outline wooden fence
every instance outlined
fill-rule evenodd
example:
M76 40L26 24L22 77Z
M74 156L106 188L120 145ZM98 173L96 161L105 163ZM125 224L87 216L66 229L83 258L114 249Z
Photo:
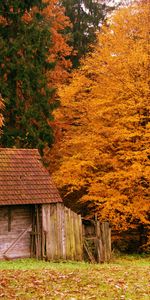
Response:
M89 260L93 263L99 262L97 263L109 262L111 258L111 229L108 222L105 222L101 223L96 219L94 220L83 221L83 233L84 247L84 251Z
M75 260L79 261L82 260L83 249L82 232L82 223L81 216L75 213L60 203L53 204L46 204L42 205L42 257L48 260Z
M95 220L89 220L81 219L81 215L75 213L61 203L53 203L49 204L43 204L40 206L37 205L35 211L33 221L31 236L31 257L41 258L48 260L73 260L80 261L84 259L90 260L92 263L96 263L109 262L111 258L111 229L108 222L100 223L95 216Z

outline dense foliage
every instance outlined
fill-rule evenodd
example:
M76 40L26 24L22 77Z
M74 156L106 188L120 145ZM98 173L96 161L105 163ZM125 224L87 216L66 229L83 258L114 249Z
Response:
M119 231L136 230L144 237L141 244L150 245L150 151L150 126L149 55L150 46L149 42L149 0L135 1L133 5L120 9L102 26L109 10L108 1L76 0L36 0L28 1L14 0L2 1L0 3L0 128L3 132L0 137L0 145L5 147L44 148L44 159L55 179L68 205L72 207L76 206L77 210L84 207L82 213L87 214L92 217L96 212L100 220L109 220L115 229ZM81 68L77 70L70 77L71 61L76 68L81 62ZM58 86L61 103L60 108L54 113L58 105L56 90ZM59 86L67 80L68 86L63 87ZM50 147L54 141L55 135L55 143L52 149ZM92 52L85 57L90 48Z
M111 8L105 4L105 1L101 2L102 1L84 0L63 0L60 1L65 8L65 13L69 18L71 20L72 26L68 31L71 37L70 44L73 48L73 52L71 56L71 61L72 59L73 66L78 66L80 58L84 56L89 51L91 44L95 43L96 39L96 32L100 30L101 24L105 18L107 13Z
M64 133L62 141L55 146L55 157L57 153L57 164L53 175L60 188L66 193L66 197L71 199L74 195L89 207L89 214L97 213L100 219L109 220L116 230L126 230L130 228L145 228L148 238L150 211L150 166L150 121L149 114L150 110L149 87L149 56L148 29L149 9L148 4L140 4L121 9L110 19L109 26L104 26L102 32L99 37L99 41L92 54L87 57L80 70L74 73L71 84L60 90L62 106L58 111L57 119L61 120Z
M0 91L5 101L6 108L4 113L5 125L0 143L7 148L12 146L43 149L45 144L51 145L53 138L52 130L48 122L53 120L52 112L57 104L54 98L55 89L52 80L57 71L57 81L64 77L63 70L68 67L68 63L65 64L65 60L64 56L69 53L69 48L66 43L60 32L64 27L70 25L66 18L63 14L63 10L57 9L56 1L53 0L50 4L46 1L13 1L9 0L0 2L0 63L1 67L0 74ZM58 76L58 65L62 76ZM57 33L57 42L55 46L55 37ZM56 60L59 52L59 64Z
M65 31L68 31L71 26L70 19L66 16L65 15L65 9L59 4L58 6L58 0L48 0L48 4L46 8L43 10L43 14L45 18L49 20L51 25L50 29L51 33L51 39L52 41L51 46L49 50L49 61L55 62L54 67L54 68L47 73L47 74L49 85L53 85L57 86L58 84L63 82L67 79L70 72L71 65L71 61L67 58L71 55L72 48L68 45L70 37L68 33Z

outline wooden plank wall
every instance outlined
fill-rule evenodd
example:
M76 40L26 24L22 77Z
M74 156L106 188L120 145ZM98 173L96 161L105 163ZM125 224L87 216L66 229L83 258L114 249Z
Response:
M11 206L0 206L0 259L8 258L8 259L21 257L30 257L30 233L32 226L32 211L31 206L27 205L15 205Z
M110 222L105 222L99 223L101 222L97 221L96 226L97 239L98 239L97 243L98 261L99 262L109 262L111 258L111 229L109 223Z
M97 219L93 220L88 220L88 223L83 221L83 233L84 249L89 259L92 263L96 262L101 263L105 262L109 262L111 258L111 229L109 223L110 222L104 222L100 223Z
M31 256L32 258L41 259L43 257L42 252L42 216L41 205L39 204L37 204L32 207L34 207L32 221L32 231L30 232L31 238Z
M60 203L56 203L54 204L46 204L42 205L42 226L43 230L42 235L42 248L43 258L45 257L49 260L75 260L79 261L82 260L83 243L82 242L82 225L81 216L75 213Z

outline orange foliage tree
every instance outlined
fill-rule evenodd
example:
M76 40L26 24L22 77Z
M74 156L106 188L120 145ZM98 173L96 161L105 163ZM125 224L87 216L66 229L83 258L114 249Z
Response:
M48 71L49 84L52 85L52 84L56 85L61 83L65 81L68 76L68 72L71 66L71 61L67 58L70 54L72 50L72 48L68 45L69 35L65 34L66 29L71 27L71 24L69 19L65 14L65 9L62 5L58 4L58 0L43 0L42 2L46 4L46 7L43 9L42 14L43 15L45 20L50 21L51 27L50 26L51 38L51 46L49 50L49 56L48 61L55 64L54 69L49 72ZM33 14L34 12L39 10L35 7L34 6L30 12L26 12L23 18L25 22L29 22L32 20Z
M99 41L92 54L87 57L80 69L73 74L71 85L60 88L61 107L57 112L57 118L62 124L62 140L55 145L55 150L51 159L56 162L57 167L53 173L54 178L61 190L65 193L65 197L71 199L75 192L76 198L87 205L89 214L93 215L96 211L100 220L109 220L116 230L125 230L142 225L149 229L150 221L150 182L150 120L149 113L150 109L149 86L149 59L148 54L150 46L148 42L149 6L144 4L135 4L129 7L118 10L109 21L108 25L103 27L102 33L98 37Z
M71 61L66 58L70 55L72 49L68 44L69 37L66 33L65 35L64 32L68 27L72 27L68 17L66 16L65 15L65 8L58 4L58 0L44 0L43 2L49 3L48 4L48 6L44 9L43 13L46 19L51 19L51 28L52 42L52 46L49 51L50 52L49 59L50 62L54 62L55 64L54 70L48 73L49 82L57 85L58 84L64 82L68 77L68 72L71 66Z

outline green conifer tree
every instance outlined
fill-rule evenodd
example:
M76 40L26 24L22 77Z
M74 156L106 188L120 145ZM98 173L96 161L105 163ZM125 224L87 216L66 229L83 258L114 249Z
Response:
M71 41L70 41L72 48L73 46L74 54L76 51L76 55L73 54L71 58L74 67L78 66L80 58L84 56L89 50L92 43L93 44L96 40L96 32L100 30L101 24L104 20L108 11L109 10L114 8L108 6L104 3L100 3L100 1L86 0L63 0L61 1L60 1L65 8L65 12L66 14L70 19L72 23L72 28L68 30L70 30L71 37Z
M42 10L45 5L41 0L24 1L20 0L2 0L0 3L0 64L0 92L5 101L5 113L4 111L5 124L0 142L1 146L8 147L25 147L30 148L35 147L42 150L46 142L49 146L53 140L52 130L48 124L48 120L52 120L52 112L55 106L55 103L53 99L54 88L49 88L46 76L46 72L52 68L53 68L53 64L48 62L49 49L51 45L50 24L42 15ZM32 18L29 22L25 22L23 17L26 12L32 13ZM32 11L32 6L37 6L38 10Z

